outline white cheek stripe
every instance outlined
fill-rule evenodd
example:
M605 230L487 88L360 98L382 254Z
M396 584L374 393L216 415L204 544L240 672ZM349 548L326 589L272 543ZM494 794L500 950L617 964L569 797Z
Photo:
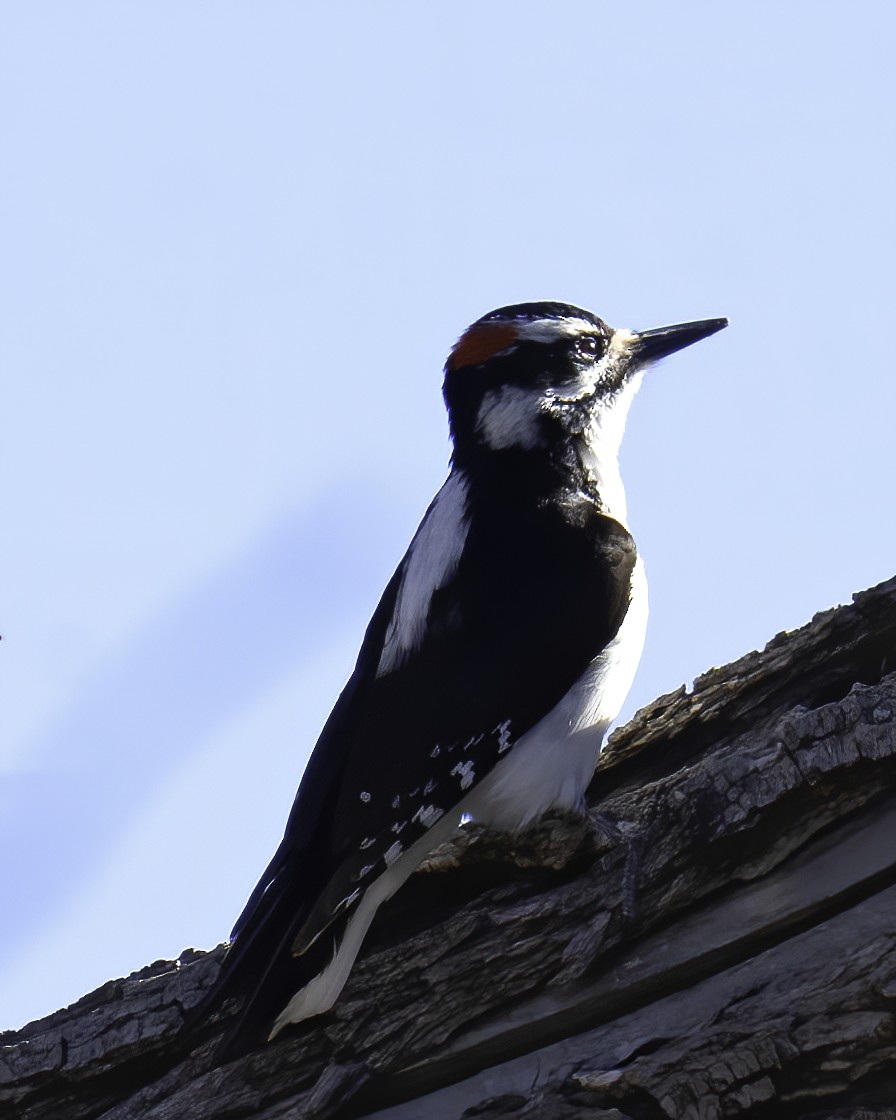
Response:
M432 595L452 578L462 553L467 531L466 505L468 490L468 482L463 472L454 471L445 482L411 542L404 573L398 590L394 612L389 623L377 674L381 676L399 667L411 652L420 646L424 636L427 616Z
M483 397L476 420L476 432L486 445L494 450L503 450L516 446L530 451L542 443L538 422L543 394L537 391L522 389L516 386L506 385L501 388L487 391Z

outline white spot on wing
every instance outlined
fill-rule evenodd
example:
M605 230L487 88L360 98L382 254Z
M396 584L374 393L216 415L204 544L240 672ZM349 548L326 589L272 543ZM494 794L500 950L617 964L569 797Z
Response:
M453 470L432 503L414 537L405 560L405 568L398 590L394 611L388 626L383 650L377 672L381 676L399 667L411 652L419 647L424 637L427 616L433 593L447 583L454 574L462 552L467 531L466 506L468 483L463 472Z
M384 854L384 859L387 866L391 868L401 855L403 850L403 845L397 841L390 846Z
M458 776L459 778L461 789L467 789L472 785L475 778L474 763L469 760L464 760L456 765L450 772L452 776Z
M362 893L360 887L351 892L351 894L341 900L335 908L335 912L339 912L351 906L358 898Z
M434 805L426 805L417 810L412 819L414 822L418 822L426 828L431 827L438 819L444 815L444 810Z

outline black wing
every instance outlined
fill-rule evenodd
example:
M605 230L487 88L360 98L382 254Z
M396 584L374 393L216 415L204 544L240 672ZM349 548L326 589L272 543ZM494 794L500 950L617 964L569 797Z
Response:
M628 531L592 507L571 510L558 503L515 508L490 504L487 511L470 507L463 551L454 576L431 596L420 643L390 671L377 673L410 551L394 574L369 625L355 669L324 728L305 772L280 846L237 923L220 982L224 991L251 990L253 1017L271 1018L320 966L299 957L334 920L348 913L366 886L440 816L461 801L470 783L470 760L477 782L519 738L558 703L618 630L628 607L636 551Z

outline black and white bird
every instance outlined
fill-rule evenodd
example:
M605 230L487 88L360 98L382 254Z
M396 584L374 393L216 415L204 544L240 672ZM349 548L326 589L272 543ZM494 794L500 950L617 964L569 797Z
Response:
M519 830L549 808L580 809L606 733L629 691L642 650L647 616L646 578L629 527L617 456L627 415L646 366L726 327L726 319L710 319L641 332L613 329L590 312L559 302L535 302L501 308L476 321L460 338L446 362L444 388L453 445L450 474L432 502L371 619L354 671L323 729L301 782L282 842L237 922L212 1001L242 997L241 1047L331 1008L342 990L376 909L400 887L423 859L468 817L499 829Z

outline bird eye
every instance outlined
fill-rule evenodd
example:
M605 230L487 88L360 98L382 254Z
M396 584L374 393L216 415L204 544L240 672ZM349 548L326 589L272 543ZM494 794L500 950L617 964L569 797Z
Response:
M586 335L578 338L575 343L575 351L576 355L584 358L593 359L602 355L603 351L603 340L595 335Z

